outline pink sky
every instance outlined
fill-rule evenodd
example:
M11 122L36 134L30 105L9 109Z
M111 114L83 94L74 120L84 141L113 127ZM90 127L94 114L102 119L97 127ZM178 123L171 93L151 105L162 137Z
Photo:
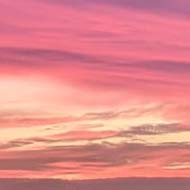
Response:
M150 0L41 0L21 0L17 1L7 0L0 0L0 127L0 178L25 178L94 179L128 177L190 177L190 121L189 117L190 113L190 41L189 30L190 2L186 0L162 0L158 2Z

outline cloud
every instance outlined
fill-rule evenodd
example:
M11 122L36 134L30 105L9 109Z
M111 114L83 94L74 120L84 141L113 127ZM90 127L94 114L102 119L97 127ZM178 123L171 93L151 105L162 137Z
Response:
M135 106L131 108L124 110L119 111L117 110L100 111L83 113L76 115L68 115L70 114L59 116L61 115L53 117L47 113L41 113L29 112L24 112L20 110L0 110L0 123L2 126L9 127L29 127L51 125L58 125L71 123L76 122L80 123L81 122L86 122L90 123L92 121L101 121L103 122L107 120L119 119L119 118L123 119L140 117L148 115L152 113L156 113L167 108L167 104L163 105L159 105L147 106L146 107L142 106Z
M11 65L11 64L20 66L24 64L29 67L40 67L40 63L42 67L43 66L47 67L51 66L46 63L54 61L54 65L55 63L56 62L61 62L62 65L66 61L73 61L81 63L81 62L86 63L86 62L91 63L98 62L98 60L92 56L83 54L79 52L71 52L62 50L50 49L44 49L30 48L26 48L6 47L0 47L0 51L1 51L0 55L1 61L5 61Z
M50 0L46 1L40 0L43 2L48 2L53 4L57 4L70 5L70 6L84 8L91 5L92 6L101 6L101 5L117 7L122 8L128 8L136 9L140 11L153 12L157 13L174 14L178 14L186 16L190 14L189 3L187 0L181 0L183 1L175 0L161 0L158 2L154 2L150 0L95 0L97 1L90 0L84 1L86 0L76 0L78 1L70 0L71 1L65 0L58 0L54 1Z
M178 143L168 144L154 145L150 145L134 143L126 143L114 145L107 143L102 144L90 144L79 146L59 146L45 149L37 150L20 150L7 152L6 154L1 151L3 156L0 160L0 170L3 171L22 171L30 171L29 175L35 172L43 172L44 174L48 171L60 171L65 174L69 171L77 174L78 172L82 175L87 172L93 173L94 176L98 170L108 171L113 168L118 167L134 168L134 170L140 171L144 168L153 168L156 170L163 170L173 162L177 162L183 161L184 155L189 156L189 144ZM156 166L151 164L158 162ZM127 176L134 175L132 174L126 174Z
M155 135L171 133L177 133L186 131L190 131L190 126L181 124L163 124L151 125L152 124L148 125L136 126L131 127L131 129L130 130L121 132L122 137L123 136L128 135Z
M79 52L66 51L62 50L50 49L25 48L4 47L0 47L0 52L1 50L0 57L1 59L7 62L7 64L13 65L24 66L23 64L26 64L26 66L30 67L55 67L57 62L59 67L68 65L64 61L70 61L70 64L78 65L76 64L90 66L91 64L92 68L94 63L97 67L97 72L100 71L97 66L101 66L101 68L107 68L107 71L111 71L116 69L122 73L126 70L133 68L140 70L144 70L157 72L168 73L176 73L180 74L188 73L190 69L190 64L189 62L161 60L150 60L134 62L129 59L120 60L116 59L110 61L108 57L97 57ZM49 64L53 61L54 63L53 65Z
M62 50L26 48L6 48L0 47L1 52L0 55L1 63L7 63L5 64L1 64L1 69L6 68L1 72L3 73L8 70L11 75L14 72L23 74L28 72L31 76L31 73L49 77L59 81L68 82L77 86L79 85L84 87L101 89L103 87L108 90L117 88L122 89L126 86L129 90L133 87L134 89L147 88L151 85L153 89L156 83L161 89L168 87L176 89L182 88L182 85L188 85L189 83L187 79L190 68L190 63L183 61L151 60L141 61L136 62L129 60L131 59L122 60L110 58L103 56L102 57L94 56L80 52L71 52ZM159 91L158 87L155 91ZM139 72L138 76L135 75ZM178 90L179 93L182 90Z

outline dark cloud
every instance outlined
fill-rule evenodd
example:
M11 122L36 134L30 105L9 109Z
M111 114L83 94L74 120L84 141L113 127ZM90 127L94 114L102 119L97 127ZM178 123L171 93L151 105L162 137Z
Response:
M139 107L133 108L126 110L116 111L98 112L87 113L82 116L81 117L82 120L100 120L98 119L106 120L118 118L123 118L140 117L144 115L149 114L153 112L155 112L161 109L163 109L168 105L166 104L164 105L158 105L150 107L143 107L145 108Z
M0 58L1 58L8 61L9 59L10 58L21 61L20 65L21 64L26 61L38 60L45 61L55 61L60 62L64 65L64 61L74 61L71 63L83 63L84 65L89 64L96 64L100 66L101 64L101 68L106 68L109 70L118 69L122 70L125 69L134 68L146 70L151 70L165 72L175 72L181 74L186 73L190 71L190 63L188 62L160 60L149 60L142 62L143 61L137 62L132 62L128 60L114 60L110 61L108 57L101 57L99 58L91 56L91 55L78 52L73 52L60 50L50 49L39 49L25 48L1 47L0 50ZM31 63L31 64L38 65L40 65L40 63L32 62ZM12 62L9 64L14 64L13 59ZM48 64L45 65L48 66Z
M83 169L94 167L96 171L107 168L111 167L120 166L134 166L137 164L143 164L144 161L148 161L152 162L154 159L158 159L159 155L163 153L167 157L162 157L162 163L164 167L168 165L177 159L179 162L183 156L183 151L185 151L184 154L189 155L189 144L183 143L177 143L154 145L150 145L134 143L125 143L116 145L107 143L101 144L91 144L80 146L60 146L39 150L31 150L29 151L25 150L21 151L17 150L14 157L14 151L11 151L9 156L5 158L0 158L0 170L11 170L40 171L44 171L54 169L58 169L62 170L66 172L69 170L70 172L78 170L82 173ZM168 151L175 152L182 151L174 158L166 154ZM67 168L57 166L53 166L54 163L63 163L68 164ZM77 167L73 168L69 163L79 163L78 169Z
M157 72L167 73L171 73L186 74L190 72L190 62L179 62L175 61L157 60L152 60L154 61L146 60L148 61L138 63L134 63L128 66L139 68L138 69L140 68L148 70L153 70Z
M14 148L20 147L31 144L33 143L31 141L27 139L28 140L24 139L22 140L20 139L18 140L10 141L7 143L1 143L0 146L0 150L12 148Z
M23 66L24 62L27 66L40 66L41 63L45 66L54 66L46 64L53 61L62 62L60 63L64 64L64 61L72 61L86 63L91 63L98 62L98 60L92 56L83 54L78 52L73 52L61 50L51 49L41 49L29 48L9 47L0 47L0 60L10 64ZM34 60L42 61L43 62L35 62Z
M160 13L169 14L178 14L182 15L187 16L190 14L190 5L189 1L185 0L161 0L157 1L147 0L54 0L41 0L41 1L46 3L48 2L54 4L61 4L74 7L86 8L92 6L99 6L104 5L117 7L124 8L129 8L136 9L142 11L148 11Z
M105 56L93 56L87 53L67 51L62 50L50 49L21 48L5 47L0 47L0 64L3 64L3 67L8 67L11 74L11 68L13 68L13 73L15 67L18 67L17 72L20 72L26 70L39 73L39 71L43 74L51 77L55 77L60 80L64 80L72 82L72 84L80 84L86 87L103 87L108 90L114 87L120 89L127 88L131 89L131 85L141 88L144 87L152 87L159 86L163 87L166 86L171 88L176 86L179 87L182 85L188 85L189 81L185 80L181 81L178 77L182 75L187 75L190 71L190 63L181 61L153 60L141 61L137 62L131 61L126 58L125 60L121 59L116 59ZM80 78L72 74L67 76L65 73L67 69L72 69L74 71L82 73ZM149 76L145 77L146 72L150 72L152 75ZM164 77L162 78L158 77L161 73ZM94 71L96 71L97 78L94 75ZM140 75L136 76L137 71ZM155 77L153 78L152 76L153 74ZM167 81L165 77L168 77ZM159 91L156 88L155 91Z
M121 137L122 136L126 136L131 135L131 136L138 135L155 135L171 133L177 133L181 132L190 131L190 126L181 124L177 124L173 123L175 124L164 124L150 125L134 126L129 130L120 132Z
M181 1L177 0L165 0L155 1L157 2L150 0L106 0L100 1L102 0L97 0L98 2L102 2L107 4L111 4L115 6L125 6L131 8L142 10L151 11L157 11L161 13L173 13L178 14L189 15L190 14L190 10L189 6L190 4L188 1L184 0Z

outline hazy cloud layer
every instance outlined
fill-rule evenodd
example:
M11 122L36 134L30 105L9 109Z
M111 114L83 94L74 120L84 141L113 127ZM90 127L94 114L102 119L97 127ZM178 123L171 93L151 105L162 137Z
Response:
M0 189L5 190L10 190L14 187L15 190L22 190L26 189L33 190L41 188L50 189L54 188L62 190L69 190L73 189L80 190L88 190L90 185L95 190L101 189L106 190L115 189L115 188L119 190L130 190L131 188L135 190L151 190L153 189L158 190L162 189L169 190L177 190L179 189L184 190L188 190L190 184L189 183L189 179L187 178L170 178L166 179L162 178L152 178L154 179L148 178L132 178L124 179L120 178L122 179L116 179L112 180L108 179L103 180L99 180L77 181L66 181L45 179L43 180L30 180L24 179L20 180L12 179L4 179L0 181L2 185L1 185Z

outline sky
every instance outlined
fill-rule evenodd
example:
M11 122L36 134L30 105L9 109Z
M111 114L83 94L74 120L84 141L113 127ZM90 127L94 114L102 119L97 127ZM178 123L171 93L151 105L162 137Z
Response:
M12 180L22 180L37 179L43 183L43 179L78 180L102 180L110 178L114 180L121 178L130 179L134 177L161 178L173 179L190 177L190 87L190 21L190 0L43 0L0 0L0 178ZM95 184L96 189L102 188Z

